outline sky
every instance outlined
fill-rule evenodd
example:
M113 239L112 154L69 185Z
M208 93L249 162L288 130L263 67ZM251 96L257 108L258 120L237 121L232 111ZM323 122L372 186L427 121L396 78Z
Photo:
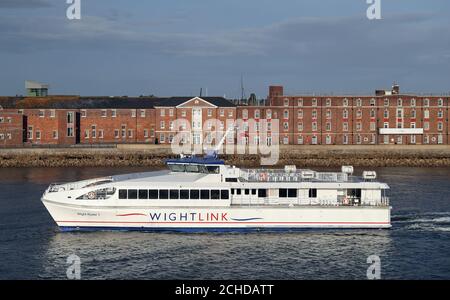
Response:
M67 0L0 0L0 95L25 94L24 81L28 79L50 84L50 94L102 95L107 96L118 95L197 96L203 87L203 95L240 98L242 75L246 96L253 92L260 98L266 98L269 85L284 85L286 94L373 94L375 89L389 88L395 80L403 91L418 93L450 93L450 0L381 0L381 20L369 20L365 14L369 4L364 0L111 0L81 0L81 20L70 20L66 18Z

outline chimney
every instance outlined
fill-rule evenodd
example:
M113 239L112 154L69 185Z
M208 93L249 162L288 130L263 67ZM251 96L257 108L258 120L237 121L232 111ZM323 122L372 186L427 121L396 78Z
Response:
M269 92L268 101L268 105L273 105L274 103L274 98L281 96L283 96L283 86L269 86Z

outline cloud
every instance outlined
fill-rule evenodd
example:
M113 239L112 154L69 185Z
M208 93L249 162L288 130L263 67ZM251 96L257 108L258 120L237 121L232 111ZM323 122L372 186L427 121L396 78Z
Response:
M4 8L11 9L34 8L38 8L49 7L52 5L46 0L0 0L0 9Z

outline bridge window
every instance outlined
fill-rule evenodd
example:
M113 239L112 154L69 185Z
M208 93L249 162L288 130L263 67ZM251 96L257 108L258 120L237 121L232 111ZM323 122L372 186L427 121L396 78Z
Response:
M148 190L139 190L139 191L138 195L139 199L148 199Z
M208 190L201 190L201 199L210 199L210 191Z
M127 190L124 189L120 189L119 192L119 199L127 199Z
M199 199L199 190L190 190L190 199Z
M226 177L225 182L238 182L237 178L227 178Z
M220 199L220 190L211 190L211 199Z
M251 193L252 195L256 195L256 189L252 189Z
M189 190L180 190L180 199L189 199Z
M135 189L132 189L128 190L128 199L137 199L137 190Z
M287 189L279 189L279 197L282 198L286 198L288 195Z
M297 197L297 189L288 189L288 197Z
M245 195L249 195L250 194L250 190L249 189L245 189Z
M160 190L159 193L159 198L162 199L168 199L168 190Z
M179 190L170 190L170 199L179 199Z
M258 189L258 197L264 198L262 197L267 197L267 190L265 189Z
M309 198L317 198L317 189L309 189Z
M226 200L224 199L229 199L229 191L227 190L221 190L221 199Z
M149 190L149 199L158 199L158 190Z

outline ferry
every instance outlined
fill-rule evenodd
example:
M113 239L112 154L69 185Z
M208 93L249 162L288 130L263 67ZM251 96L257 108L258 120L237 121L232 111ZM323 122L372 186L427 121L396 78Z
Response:
M286 166L282 169L245 169L225 164L217 155L210 153L202 157L193 155L166 160L168 170L110 176L68 183L56 183L49 186L44 193L41 200L58 226L62 231L87 230L204 231L277 230L290 230L310 228L391 228L390 215L391 209L386 192L389 188L387 184L376 181L376 171L364 171L361 176L354 176L353 166L343 166L338 172L321 172L308 169L298 169L294 166Z

